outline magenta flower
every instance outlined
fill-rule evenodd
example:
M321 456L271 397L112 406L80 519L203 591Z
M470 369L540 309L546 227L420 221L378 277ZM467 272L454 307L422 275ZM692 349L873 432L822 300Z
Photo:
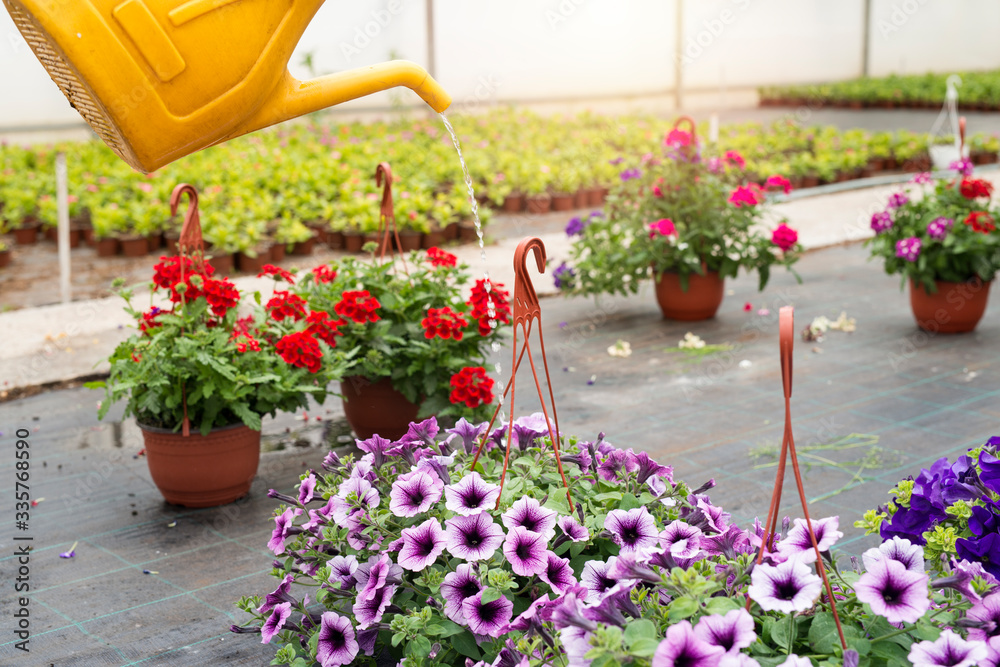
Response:
M874 613L884 617L891 623L914 623L923 616L930 606L928 591L928 577L925 573L911 571L898 561L886 558L874 562L855 584L857 599L870 605Z
M354 586L355 582L354 574L357 570L359 566L356 556L352 555L345 556L339 555L330 559L327 564L330 569L329 582L336 589L344 590L349 589Z
M490 558L504 541L504 533L502 528L494 522L488 512L481 512L474 515L453 517L445 522L446 548L453 556L469 561L476 561Z
M376 434L366 440L360 440L356 439L356 444L358 448L372 455L374 467L379 468L385 463L388 454L388 450L392 448L392 442Z
M403 545L399 552L398 561L400 566L410 571L421 571L435 561L440 554L444 551L446 543L446 535L439 522L436 518L432 518L417 526L413 526L402 530Z
M701 618L694 628L694 634L704 641L711 645L721 647L727 654L732 655L749 646L756 640L755 626L753 618L744 608L727 612L724 616L716 614Z
M271 593L267 594L263 603L257 610L258 613L263 614L272 610L275 606L284 602L294 603L295 599L290 594L290 586L293 581L293 575L287 574L279 585L276 590Z
M628 451L615 448L611 448L600 460L597 470L599 476L603 479L609 482L620 482L624 480L626 474L636 472L639 466L638 462L634 456L630 456Z
M540 574L547 568L547 541L541 534L530 531L521 526L516 526L509 531L503 545L503 553L515 574L522 576L532 576Z
M654 238L657 236L677 236L677 231L673 222L670 219L664 218L648 224L650 230L649 234L650 238Z
M685 620L668 627L665 639L660 642L652 659L652 667L716 667L726 651L722 648L708 643L696 635L689 621Z
M778 543L777 551L786 558L798 558L807 563L815 562L816 554L807 527L806 520L797 518L785 538ZM820 553L825 552L843 536L842 532L838 530L839 522L839 517L835 516L817 520L812 520L811 524Z
M318 636L316 659L322 667L337 667L351 663L358 654L359 645L355 638L355 633L349 619L327 610L321 617L321 624Z
M468 516L493 508L500 494L500 487L486 482L477 472L471 472L455 484L446 486L444 490L446 501L446 508L458 514Z
M593 633L598 627L596 622L588 618L584 614L585 607L580 600L580 595L584 592L582 588L578 587L568 591L557 600L551 607L551 621L558 630L568 627L577 627Z
M909 182L912 184L921 185L928 184L934 181L930 172L919 172L912 177Z
M626 511L618 509L611 511L606 517L604 527L612 534L612 538L620 547L620 553L629 554L644 549L649 549L656 546L659 533L657 531L655 519L644 506Z
M562 594L568 589L577 585L577 581L575 577L568 558L561 558L548 551L546 555L547 559L546 568L538 574L542 580L549 584L556 594Z
M584 541L590 539L590 534L586 527L577 522L572 516L562 516L558 519L557 524L560 528L567 539L574 542Z
M302 510L298 508L289 508L275 518L275 526L272 532L272 536L268 543L268 548L276 555L280 555L284 553L285 547L285 542L289 536L295 534L293 523L294 518L302 513Z
M386 609L391 602L396 589L396 585L387 585L377 589L372 599L363 599L359 596L353 605L352 609L358 628L363 630L376 623L380 622Z
M505 627L509 624L512 617L513 604L506 596L502 596L496 600L486 603L482 601L482 591L462 602L462 612L471 631L476 634L497 637L501 636Z
M813 574L809 566L798 559L791 559L777 565L762 564L755 566L751 574L751 584L748 590L750 598L759 604L763 610L790 613L804 611L812 607L822 590L822 581L817 575Z
M949 629L944 629L936 641L923 641L912 645L908 658L914 667L975 667L988 657L988 650L986 644L976 641L966 641Z
M980 622L982 626L978 628L970 628L968 636L972 639L996 644L1000 650L1000 592L994 592L968 610L967 617Z
M462 604L465 600L474 596L484 589L478 577L470 564L464 563L458 565L455 571L446 575L440 588L441 594L445 601L445 615L452 621L461 625L466 625L466 619L462 611Z
M798 232L782 222L772 233L772 243L780 248L783 252L787 252L795 247L798 240Z
M551 510L542 507L538 500L530 497L523 497L518 500L505 512L501 516L501 520L508 530L518 527L522 527L529 531L541 534L546 542L554 537L557 518L557 513Z
M310 473L305 480L302 480L300 484L299 491L298 500L300 504L304 505L310 502L313 498L317 479L313 473Z
M895 251L896 257L912 262L916 261L920 254L922 242L920 238L916 237L910 237L897 241Z
M750 206L754 206L760 204L763 200L763 193L757 184L752 184L749 186L740 186L731 192L728 201L737 208L739 208L745 205Z
M645 484L649 478L654 477L663 478L673 483L673 468L670 466L662 465L650 458L646 452L635 453L628 449L627 454L631 460L632 464L626 467L635 467L637 474L637 484Z
M407 444L414 443L429 447L434 445L435 439L439 432L439 426L435 417L431 417L421 422L411 422L408 427L407 433L395 444Z
M466 454L473 454L478 444L478 439L485 431L488 425L486 422L474 425L469 422L463 417L459 419L454 428L446 429L446 432L455 436L461 439L463 449Z
M401 566L392 562L387 552L370 557L366 563L358 565L353 574L354 579L359 587L359 593L358 598L364 600L374 600L378 590L388 585L401 584L403 571Z
M883 211L872 214L870 226L872 230L876 232L876 234L884 232L890 229L893 225L892 217L888 211Z
M541 625L547 615L547 608L553 604L546 593L532 602L528 609L512 620L508 629L523 632L543 627Z
M955 171L959 174L965 176L972 176L974 169L973 163L967 158L963 158L960 160L949 163L949 169Z
M291 613L291 602L284 602L273 607L270 615L261 628L262 639L260 643L268 644L281 630L284 626Z
M954 223L954 220L946 217L939 217L928 223L927 230L928 236L937 240L943 240L947 235Z
M767 178L765 182L765 188L770 189L781 189L785 194L789 194L791 192L792 188L791 182L786 178L780 175L772 175Z
M908 203L909 199L905 193L901 192L897 192L890 196L887 205L890 208L899 208L903 206Z
M724 161L732 166L742 169L745 167L745 160L737 151L729 150L724 154L723 159Z
M604 593L613 587L618 582L608 574L610 570L618 561L617 556L611 556L607 562L595 560L588 560L584 565L580 582L587 590L587 602L594 603L603 597Z
M870 549L862 554L862 559L866 569L870 569L875 562L885 559L890 559L902 563L907 570L924 573L924 561L923 548L919 545L914 545L910 540L896 536L892 538L883 542L879 547Z
M393 483L391 488L389 510L397 517L412 517L426 512L429 508L440 500L445 485L436 474L431 474L424 469L417 469L399 476Z
M700 529L680 520L674 520L659 535L659 545L675 558L689 559L695 557L699 552L703 534Z

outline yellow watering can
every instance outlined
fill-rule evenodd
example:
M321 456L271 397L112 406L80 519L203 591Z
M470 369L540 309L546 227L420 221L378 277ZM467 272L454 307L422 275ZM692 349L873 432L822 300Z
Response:
M412 89L436 111L443 112L451 103L451 98L421 66L405 61L394 61L299 82L287 72L287 63L296 44L323 0L3 0L18 29L70 103L120 157L138 171L148 172L197 150L307 113L401 85Z

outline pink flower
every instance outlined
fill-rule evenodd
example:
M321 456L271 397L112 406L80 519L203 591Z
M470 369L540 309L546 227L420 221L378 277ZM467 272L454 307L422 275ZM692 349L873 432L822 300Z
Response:
M744 205L753 206L760 204L763 200L763 193L757 184L751 184L748 186L741 186L732 191L728 201L738 208Z
M746 312L750 312L753 310L753 306L750 302L746 302L744 305L743 310Z
M650 232L650 238L654 238L658 235L663 236L677 236L677 231L675 225L670 219L665 218L649 224Z
M692 142L692 135L688 132L674 128L670 131L663 141L664 145L670 147L684 147L689 146Z
M745 167L745 160L737 151L729 150L724 155L723 160L730 165L742 169Z
M897 241L896 248L896 257L912 262L916 261L920 254L922 242L918 237L911 237Z
M789 227L785 224L781 224L776 228L772 234L772 243L778 246L781 250L786 252L792 249L798 241L798 233L793 229Z
M764 186L768 189L782 189L786 195L792 190L791 183L786 177L778 175L771 175L766 181Z
M663 197L663 193L660 187L655 185L652 189L654 196L659 197Z

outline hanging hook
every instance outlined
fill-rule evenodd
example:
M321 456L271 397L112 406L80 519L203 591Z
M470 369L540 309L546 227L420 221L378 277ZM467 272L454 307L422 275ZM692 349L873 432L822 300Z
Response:
M381 248L380 260L384 262L387 250L394 258L392 239L395 238L396 246L401 249L397 225L396 225L392 192L393 175L389 164L384 161L378 164L375 173L376 186L383 188L383 194L380 206L379 225L377 234ZM408 276L408 268L402 252L400 252L405 272Z
M178 245L178 254L189 252L198 255L192 259L199 263L203 263L203 243L198 204L198 192L191 184L181 183L176 186L172 192L170 199L171 216L175 216L184 194L188 195L189 199L188 208L185 214Z

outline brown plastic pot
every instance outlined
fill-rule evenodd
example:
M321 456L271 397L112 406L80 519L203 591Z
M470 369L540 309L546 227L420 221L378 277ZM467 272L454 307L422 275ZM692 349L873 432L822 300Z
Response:
M597 207L603 204L602 188L596 187L585 189L587 198L586 207Z
M89 246L94 246L95 240L94 231L92 227L88 227L81 230L81 236L84 243Z
M206 258L215 269L217 276L228 275L232 273L234 269L234 253L223 253L213 254L206 254Z
M537 196L526 197L526 207L528 213L542 214L550 212L552 200L550 196L546 195L541 195Z
M239 252L236 257L236 261L238 268L241 272L253 274L255 275L259 273L265 264L269 263L270 259L270 249L257 248L256 256L251 256L243 251Z
M427 249L434 247L440 247L446 242L446 236L444 231L438 229L425 233L422 237L422 248Z
M460 223L456 222L451 222L443 228L444 239L447 241L451 241L458 240L460 236Z
M109 257L117 255L119 248L119 241L115 238L96 238L94 242L94 246L98 257Z
M459 224L459 241L464 244L473 243L478 243L478 235L474 223L463 222Z
M273 243L269 249L269 258L272 263L283 261L286 256L286 248L284 244L278 243Z
M31 223L17 228L12 231L15 241L19 245L29 245L37 242L38 231L39 227L38 223Z
M819 180L817 176L813 175L809 175L802 178L802 187L804 188L817 187L819 184Z
M151 234L146 237L148 249L149 253L154 253L160 250L163 245L163 236L162 232L156 232L158 233Z
M341 250L344 246L344 235L342 231L330 231L327 235L327 245L332 250Z
M349 252L356 253L360 252L364 244L365 235L356 231L343 231L344 245L344 249Z
M10 265L12 257L11 249L0 250L0 268L6 267Z
M44 226L42 231L45 239L54 243L57 242L57 236L58 232L56 226Z
M123 236L119 238L119 244L123 255L127 257L141 257L148 254L148 246L147 239L142 236Z
M417 418L419 406L409 401L399 392L393 388L390 378L383 378L374 382L361 376L351 376L340 382L343 405L346 418L359 439L366 439L377 433L384 438L396 441L406 434L409 424Z
M261 433L240 424L214 429L205 437L195 430L187 437L169 430L140 426L143 435L148 466L154 482L167 502L193 508L212 507L232 502L246 495L256 474L259 462Z
M572 194L560 193L551 194L551 209L555 211L568 211L573 209L574 203L574 198Z
M919 328L930 333L964 333L973 331L983 316L987 306L990 286L992 281L984 282L977 277L969 281L959 283L935 281L937 291L933 294L928 294L923 285L910 280L910 296L911 308Z
M669 319L685 321L696 321L714 318L724 297L724 279L715 271L707 271L705 275L691 273L688 277L688 291L682 290L679 273L665 272L656 282L656 298L664 317Z
M506 196L502 206L502 211L510 213L515 213L524 210L525 203L525 199L523 195L519 193L513 193Z
M412 230L403 230L398 233L399 238L400 250L403 252L408 252L420 249L422 239L422 235L420 232Z
M290 254L297 256L308 256L312 255L316 241L315 236L305 241L294 243L291 250Z
M588 190L581 188L574 193L573 198L573 205L575 209L581 209L589 206L589 201Z

